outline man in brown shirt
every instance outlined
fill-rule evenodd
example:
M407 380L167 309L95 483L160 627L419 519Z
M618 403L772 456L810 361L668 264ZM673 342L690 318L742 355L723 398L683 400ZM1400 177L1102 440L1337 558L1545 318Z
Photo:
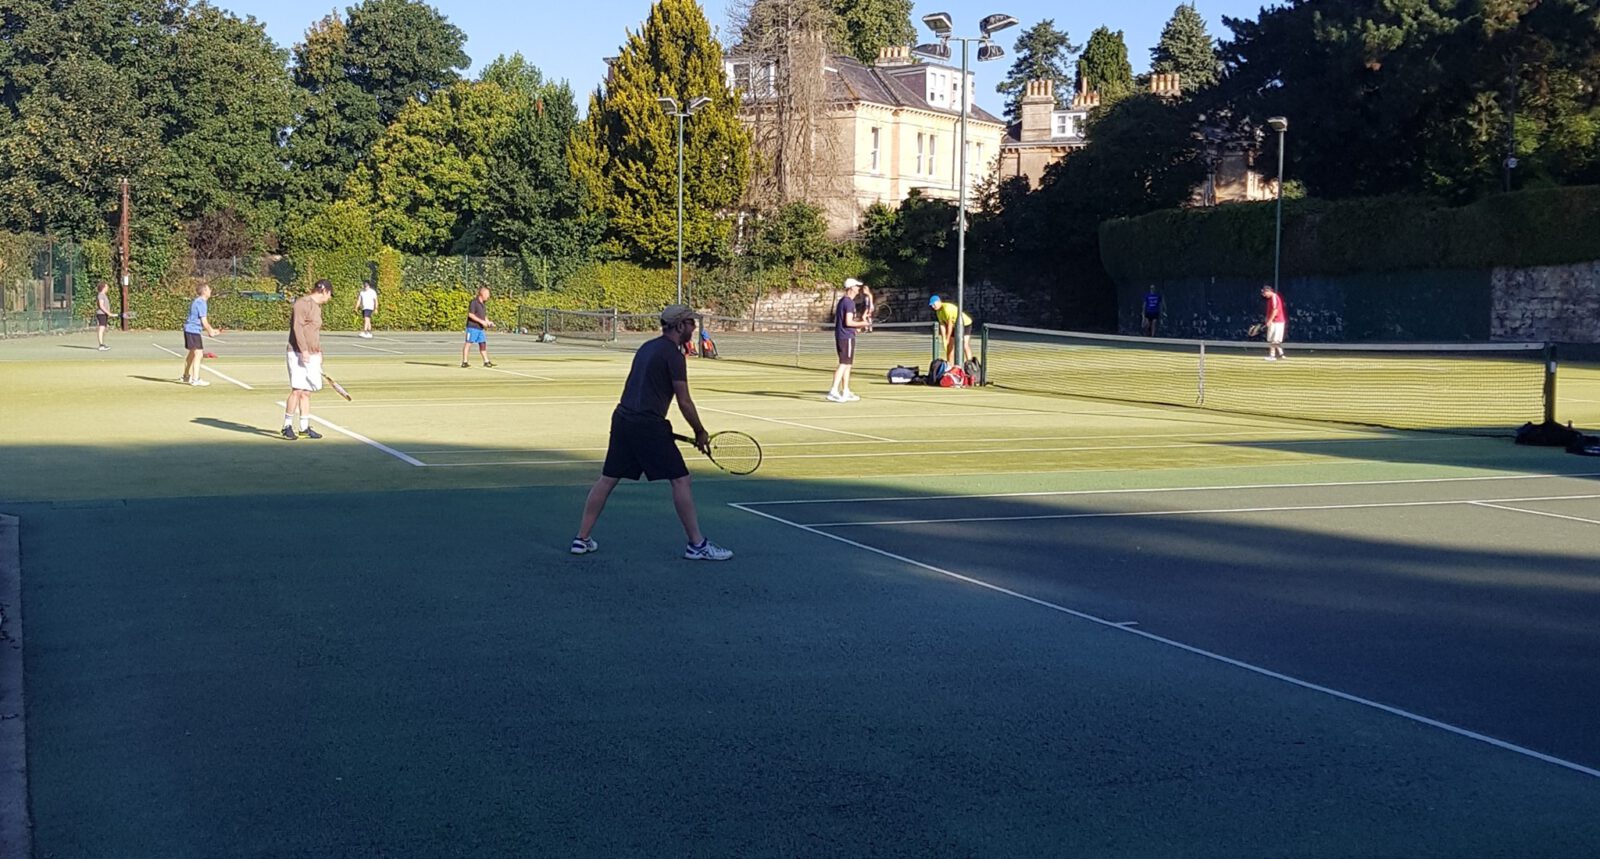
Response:
M331 283L324 278L316 283L310 293L295 300L292 307L291 324L286 355L291 388L287 399L281 436L289 440L295 440L301 435L313 439L322 438L320 434L310 426L310 394L322 388L322 351L320 345L320 330L322 326L322 306L331 298ZM293 420L297 413L299 417L299 436L295 432Z

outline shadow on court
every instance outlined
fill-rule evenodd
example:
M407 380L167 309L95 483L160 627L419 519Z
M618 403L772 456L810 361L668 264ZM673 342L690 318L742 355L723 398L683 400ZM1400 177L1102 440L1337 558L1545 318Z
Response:
M226 420L211 418L195 418L191 422L198 425L242 434L274 438L278 437L279 432L264 427L254 426Z
M602 550L579 558L566 552L594 464L531 473L568 475L545 486L429 488L436 475L336 449L240 445L99 451L91 471L122 461L183 462L197 476L274 468L274 492L130 500L113 508L0 502L22 518L32 807L38 855L180 854L379 855L536 854L1266 856L1597 854L1599 779L1135 635L1137 629L1582 762L1600 765L1600 720L1589 693L1600 670L1600 567L1581 523L1483 508L1471 501L1514 493L1461 488L1415 497L1381 489L1260 489L1256 495L949 498L861 481L696 480L705 532L739 553L727 564L687 563L665 486L624 484L594 532ZM726 505L742 501L803 501L752 509L1133 628L1096 624ZM1453 504L1445 517L1371 505L1410 500ZM44 447L6 455L61 461L82 451Z

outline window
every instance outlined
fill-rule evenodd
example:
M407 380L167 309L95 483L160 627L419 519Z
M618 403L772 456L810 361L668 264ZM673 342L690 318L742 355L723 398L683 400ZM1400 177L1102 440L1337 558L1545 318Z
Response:
M982 142L977 142L974 147L975 151L975 163L969 167L969 172L975 170L980 173L985 171L984 151Z
M870 172L877 173L881 171L880 158L881 128L873 126L870 130Z
M936 144L937 136L929 134L928 142L927 175L932 176L936 175L937 171L936 164Z
M919 132L916 139L917 143L916 150L915 175L922 175L924 172L924 151L926 134Z
M1071 118L1069 114L1062 112L1057 112L1052 115L1053 122L1052 129L1052 137L1064 137L1071 136Z

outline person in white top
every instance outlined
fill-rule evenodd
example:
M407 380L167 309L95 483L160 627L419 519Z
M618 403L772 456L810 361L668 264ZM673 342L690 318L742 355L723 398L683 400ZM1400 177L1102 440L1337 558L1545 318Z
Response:
M359 336L369 339L372 337L372 317L377 308L377 292L371 281L363 281L362 288L358 294L358 300L357 307L363 316L363 328Z

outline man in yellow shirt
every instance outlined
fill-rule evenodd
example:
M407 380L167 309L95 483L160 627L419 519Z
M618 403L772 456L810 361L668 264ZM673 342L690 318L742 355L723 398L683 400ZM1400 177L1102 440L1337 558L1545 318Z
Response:
M959 366L972 357L972 353L970 340L972 331L973 320L954 303L942 300L939 295L933 295L929 301L929 305L935 312L939 327L939 336L943 346L944 359L950 366ZM956 321L959 315L963 326L962 355L959 362L953 357Z

